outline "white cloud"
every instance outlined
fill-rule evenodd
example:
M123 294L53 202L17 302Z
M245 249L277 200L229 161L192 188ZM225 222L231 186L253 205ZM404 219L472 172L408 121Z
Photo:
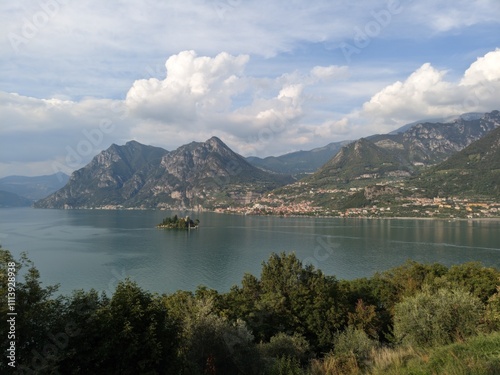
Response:
M479 57L466 71L463 78L460 83L460 85L467 86L476 85L481 82L486 82L495 81L500 79L500 49L496 49L496 50L488 53L483 57Z
M214 135L219 136L238 152L245 154L274 154L288 151L295 146L299 147L327 133L300 126L305 115L304 106L314 113L316 101L310 92L320 91L333 84L335 79L344 78L348 72L347 67L331 66L316 66L303 74L295 70L277 77L249 76L244 73L249 60L248 55L233 55L223 52L212 57L200 56L191 50L174 54L167 59L162 72L157 68L154 73L164 78L139 79L132 83L124 100L89 98L78 100L67 100L54 98L42 99L4 92L0 92L0 115L2 122L0 137L5 145L1 152L6 154L0 167L0 175L13 174L23 162L28 175L35 169L40 173L53 173L54 164L61 166L65 172L81 167L100 151L113 143L122 144L131 139L171 149L194 140L203 141ZM112 124L112 130L104 133L99 128L101 123Z
M331 65L326 67L322 66L315 66L311 71L311 77L322 80L327 80L335 78L343 78L347 77L348 73L348 66L341 66Z
M352 41L357 27L362 29L373 20L373 14L400 5L402 12L392 15L389 24L377 38L414 38L417 32L419 38L425 38L462 27L498 22L497 16L500 10L500 4L497 0L471 1L424 0L417 2L377 0L361 0L354 2L334 2L330 0L305 1L265 0L234 1L218 0L193 0L180 2L159 0L107 2L92 0L81 2L62 0L42 0L44 1L0 2L0 23L4 38L0 38L0 82L2 90L40 97L60 95L78 98L88 95L118 98L140 74L159 63L164 56L192 49L211 56L223 51L236 55L244 54L270 57L296 50L306 44L323 44L335 48L342 42Z
M166 63L166 79L160 80L155 78L135 81L132 87L127 93L126 102L127 106L133 113L139 116L160 119L165 122L174 122L181 118L192 120L196 118L198 113L208 110L217 111L227 110L230 105L231 96L237 94L242 88L240 77L248 60L247 55L232 56L227 53L220 53L215 58L205 57L197 57L195 51L184 51L169 58Z
M37 172L36 174L50 174L55 172L57 168L67 173L86 164L95 154L107 147L114 141L128 140L129 135L127 121L124 116L125 112L121 101L89 99L77 102L54 99L41 99L0 92L0 116L2 123L0 130L0 138L2 142L1 153L0 175L17 174ZM20 170L19 165L24 165L24 170Z
M442 33L449 32L464 27L469 27L474 25L494 22L498 22L498 15L500 11L500 3L496 0L484 0L480 1L460 0L454 0L453 2L429 0L423 0L425 1L413 2L408 13L408 19L404 19L414 24L419 24L434 32Z
M363 105L360 115L372 124L370 128L379 132L391 130L398 126L421 119L436 117L443 117L468 112L493 110L499 108L498 95L500 91L500 73L498 69L500 61L500 50L498 49L476 60L465 72L462 79L458 82L445 81L447 71L435 69L430 63L424 64L405 80L396 82L386 87L371 97L371 99Z
M264 79L245 76L244 70L249 58L245 55L234 56L227 53L221 53L214 57L198 56L192 51L184 51L169 58L166 63L166 75L163 80L153 79L136 81L128 93L125 102L131 113L143 129L145 120L150 131L150 135L140 129L132 129L133 134L139 134L148 141L158 141L162 139L167 143L174 133L184 138L198 139L203 134L208 137L214 134L224 134L236 142L232 145L238 151L265 148L271 136L274 138L286 128L298 120L303 114L302 106L304 85L308 84L309 76L284 75L275 79ZM243 100L243 105L238 100Z

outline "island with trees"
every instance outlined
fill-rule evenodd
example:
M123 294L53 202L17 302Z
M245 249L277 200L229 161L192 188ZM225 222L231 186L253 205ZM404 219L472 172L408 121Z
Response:
M155 227L162 229L185 229L183 230L197 229L199 225L200 221L197 219L193 221L188 215L184 218L179 218L176 214L175 216L164 218L162 222Z

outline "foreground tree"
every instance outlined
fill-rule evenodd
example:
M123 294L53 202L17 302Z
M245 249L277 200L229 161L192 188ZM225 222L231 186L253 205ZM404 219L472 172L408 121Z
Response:
M281 332L290 334L297 333L302 335L310 342L314 349L330 350L335 332L346 325L346 307L338 287L338 281L333 276L326 276L319 270L310 265L304 266L295 254L283 254L273 254L263 266L260 280L250 275L246 275L240 288L233 288L226 298L229 306L234 306L233 316L238 316L246 321L258 340L268 342L271 337Z
M65 358L59 362L60 373L77 374L101 373L112 374L169 374L178 370L179 363L177 353L180 343L178 322L170 316L160 297L144 291L131 281L127 280L119 283L111 299L104 296L99 297L95 291L75 293L68 303L65 319L70 322L74 322L78 334L69 340Z
M33 372L44 373L51 370L52 366L62 355L63 351L58 345L59 333L63 333L65 329L64 321L60 318L63 313L62 297L53 297L59 286L43 286L40 280L40 273L24 252L17 262L8 250L0 249L0 313L3 317L7 317L7 312L15 312L15 328L16 356L17 368L27 373ZM14 265L16 277L15 284L15 299L14 310L8 310L8 304L7 299L9 287L8 271L9 265ZM9 340L7 334L8 327L6 318L2 319L0 332L3 348L9 348ZM0 363L0 373L8 373L10 369L6 369L6 360Z

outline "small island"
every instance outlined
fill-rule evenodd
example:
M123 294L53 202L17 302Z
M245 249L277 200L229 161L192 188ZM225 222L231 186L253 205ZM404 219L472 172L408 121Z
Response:
M193 221L189 216L179 219L177 215L173 217L168 217L164 219L161 223L156 226L157 228L166 229L185 229L183 230L197 229L199 225L200 221L197 219Z

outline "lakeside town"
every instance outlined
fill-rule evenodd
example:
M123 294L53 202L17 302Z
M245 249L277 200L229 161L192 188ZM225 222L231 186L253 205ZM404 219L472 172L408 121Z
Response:
M500 202L495 201L452 197L437 197L433 198L417 197L397 197L390 204L383 202L362 207L353 207L341 209L332 209L314 204L313 200L304 200L296 202L286 200L280 195L268 194L257 202L247 206L231 206L223 208L216 208L214 212L249 215L299 216L361 217L412 217L435 218L462 218L466 219L489 218L500 218ZM340 189L333 189L329 190L319 189L315 194L329 194L336 195L349 193ZM350 193L360 190L353 188Z

